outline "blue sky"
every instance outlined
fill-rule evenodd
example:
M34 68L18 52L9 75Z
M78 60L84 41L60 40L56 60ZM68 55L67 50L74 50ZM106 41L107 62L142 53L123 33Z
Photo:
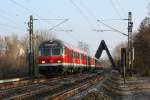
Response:
M116 45L125 41L127 41L127 37L126 37L119 33L109 31L105 32L99 32L93 31L94 29L103 30L109 30L108 28L98 22L97 23L97 19L101 20L104 19L118 19L127 18L128 16L128 11L131 11L133 14L133 18L134 26L133 30L136 31L140 23L144 17L148 16L148 4L150 0L1 0L0 7L0 35L4 36L9 35L12 33L16 33L17 34L21 37L27 34L27 25L25 24L29 19L29 15L31 15L32 14L34 18L47 18L51 19L64 18L70 19L68 21L61 25L57 27L56 26L56 30L66 30L70 29L74 31L70 32L68 32L58 31L52 30L51 32L55 34L58 38L67 42L73 45L77 46L78 41L82 41L88 43L90 48L91 54L94 54L101 40L105 40L108 47L111 51L112 52ZM127 33L127 21L122 21L116 20L114 21L104 21L104 23L108 24L121 31L125 33ZM48 22L40 21L36 21L34 24L34 28L37 29L48 29L61 22L59 21L54 20L52 21L46 21ZM15 4L13 1L17 2L19 5Z

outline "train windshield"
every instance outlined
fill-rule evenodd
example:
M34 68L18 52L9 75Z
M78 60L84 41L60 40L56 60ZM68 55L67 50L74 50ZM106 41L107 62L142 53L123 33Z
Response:
M40 54L38 55L43 56L51 56L51 49L49 48L41 48L40 50Z
M39 54L41 56L57 56L62 55L63 51L62 48L56 47L54 48L41 48Z
M60 48L52 48L52 55L53 55L56 56L54 55L58 56L62 54L62 49Z

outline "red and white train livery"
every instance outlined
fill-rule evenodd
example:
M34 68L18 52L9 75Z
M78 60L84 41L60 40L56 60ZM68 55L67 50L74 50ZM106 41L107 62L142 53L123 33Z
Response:
M98 68L102 67L100 65L100 61L96 59L95 58L88 55L87 53L80 50L72 47L72 46L67 43L64 42L60 40L49 40L51 41L46 41L42 43L41 44L39 47L39 72L44 75L49 75L58 73L73 72L79 72L92 69Z

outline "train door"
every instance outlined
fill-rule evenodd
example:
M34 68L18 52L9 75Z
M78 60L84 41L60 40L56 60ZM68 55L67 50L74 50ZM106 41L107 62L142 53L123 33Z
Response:
M81 67L82 63L82 54L79 54L79 61L81 63L79 63Z
M74 54L72 49L71 51L71 59L70 57L71 61L72 62L70 62L73 67L74 65Z
M91 57L87 56L87 66L88 68L91 64L90 63L90 58Z

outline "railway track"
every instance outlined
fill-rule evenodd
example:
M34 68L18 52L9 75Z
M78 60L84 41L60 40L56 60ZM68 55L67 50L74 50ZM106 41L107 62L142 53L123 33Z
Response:
M104 78L103 77L99 75L95 74L79 74L75 75L71 75L68 77L54 78L48 79L44 81L33 82L35 84L30 84L22 86L15 87L6 89L4 90L5 89L0 90L0 98L3 99L11 100L14 99L33 99L37 100L44 99L53 99L57 100L61 98L65 98L85 89L91 85L94 84L100 80Z
M0 80L0 91L10 89L19 87L28 85L38 83L46 82L45 78L34 79L30 78L16 78L14 79Z
M97 83L103 79L104 79L104 77L100 77L98 78L97 76L97 78L89 80L85 82L81 83L78 84L63 91L57 94L53 94L55 95L45 97L44 99L46 100L50 99L48 100L65 100L73 96L74 95L79 93L85 90L91 86Z
M54 83L62 79L66 79L60 76L58 77L56 77L47 79L43 78L37 79L30 79L20 80L13 82L5 82L0 84L1 88L0 86L0 98L4 98L13 96L15 95L25 93L23 92L33 91L37 89L44 88L45 85L46 87L46 84L56 84ZM71 75L70 77L72 77Z

